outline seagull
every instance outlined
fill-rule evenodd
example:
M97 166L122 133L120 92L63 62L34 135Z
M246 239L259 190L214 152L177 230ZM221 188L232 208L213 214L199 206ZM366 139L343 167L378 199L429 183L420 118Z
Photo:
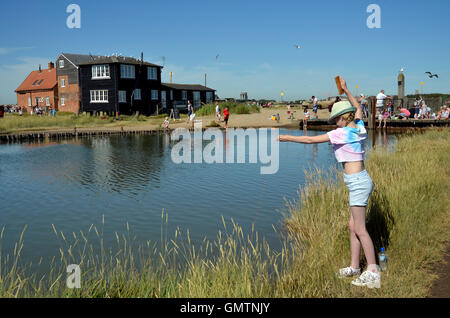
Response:
M429 78L433 78L434 77L439 78L438 75L439 74L433 74L430 72L425 72L425 74L429 74Z
M400 70L400 72L404 72L404 68L403 66Z
M216 55L216 61L219 57L219 54Z
M300 45L295 45L293 46L297 49L300 49Z

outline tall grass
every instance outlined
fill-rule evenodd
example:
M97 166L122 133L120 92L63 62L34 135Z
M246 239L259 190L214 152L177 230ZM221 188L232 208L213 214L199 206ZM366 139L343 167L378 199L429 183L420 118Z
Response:
M299 201L289 203L285 222L286 242L280 252L272 251L266 242L254 231L246 235L236 223L227 224L223 218L223 229L219 232L215 241L204 240L200 247L192 245L189 232L183 234L178 230L171 236L163 229L169 218L163 213L161 217L161 244L139 244L132 238L128 226L126 234L115 233L117 246L108 250L103 243L103 221L100 229L93 225L86 233L76 233L66 236L53 227L55 234L61 245L59 256L51 260L49 270L39 277L28 265L21 265L22 236L12 256L2 256L0 247L0 297L278 297L425 297L435 276L431 270L440 259L450 227L449 216L449 145L450 130L446 129L402 137L398 141L395 153L387 150L378 150L371 153L365 164L376 186L368 207L368 228L377 250L382 246L386 247L388 258L388 271L382 273L382 288L373 290L352 286L349 280L338 279L335 274L338 268L348 265L350 256L349 238L347 226L349 217L348 192L338 171L309 171L307 184L299 190ZM71 263L80 265L82 273L82 289L67 289L65 282L67 277L66 266Z
M220 103L221 113L227 107L229 107L229 110L230 114L248 114L260 112L259 107L255 106L257 105L252 105L248 106L247 104L230 102L226 102L224 103ZM206 104L196 111L196 115L199 116L211 116L216 114L215 105L216 104Z

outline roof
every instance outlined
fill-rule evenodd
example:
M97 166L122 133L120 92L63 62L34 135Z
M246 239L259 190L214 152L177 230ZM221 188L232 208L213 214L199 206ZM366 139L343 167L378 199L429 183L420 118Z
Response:
M78 54L64 53L60 53L64 56L76 66L83 65L107 64L119 63L124 64L129 64L140 65L142 60L131 57L117 56L110 56L88 55ZM162 67L162 66L144 61L142 64L147 66Z
M205 91L216 91L213 89L202 85L196 84L184 84L166 83L160 83L164 86L175 89L186 90Z
M43 69L41 72L38 70L31 72L21 85L16 89L16 92L23 91L45 90L49 90L53 89L57 85L56 72L56 68L50 69Z

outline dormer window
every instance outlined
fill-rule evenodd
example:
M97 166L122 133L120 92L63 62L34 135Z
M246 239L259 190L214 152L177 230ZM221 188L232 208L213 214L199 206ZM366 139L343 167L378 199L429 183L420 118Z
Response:
M64 68L64 60L62 59L60 60L59 61L59 68Z
M110 69L109 65L105 64L107 65L93 65L92 68L92 79L110 79Z

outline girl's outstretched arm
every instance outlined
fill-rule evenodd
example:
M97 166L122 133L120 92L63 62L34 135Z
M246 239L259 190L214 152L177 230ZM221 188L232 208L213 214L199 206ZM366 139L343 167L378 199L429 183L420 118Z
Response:
M280 135L278 139L281 142L292 142L308 144L312 144L328 142L329 138L328 134L322 134L324 135L314 136L300 136L284 135Z
M340 76L341 87L342 87L350 102L357 110L355 114L355 119L362 119L362 109L359 103L358 102L351 93L349 89L347 88L345 80L341 77Z

